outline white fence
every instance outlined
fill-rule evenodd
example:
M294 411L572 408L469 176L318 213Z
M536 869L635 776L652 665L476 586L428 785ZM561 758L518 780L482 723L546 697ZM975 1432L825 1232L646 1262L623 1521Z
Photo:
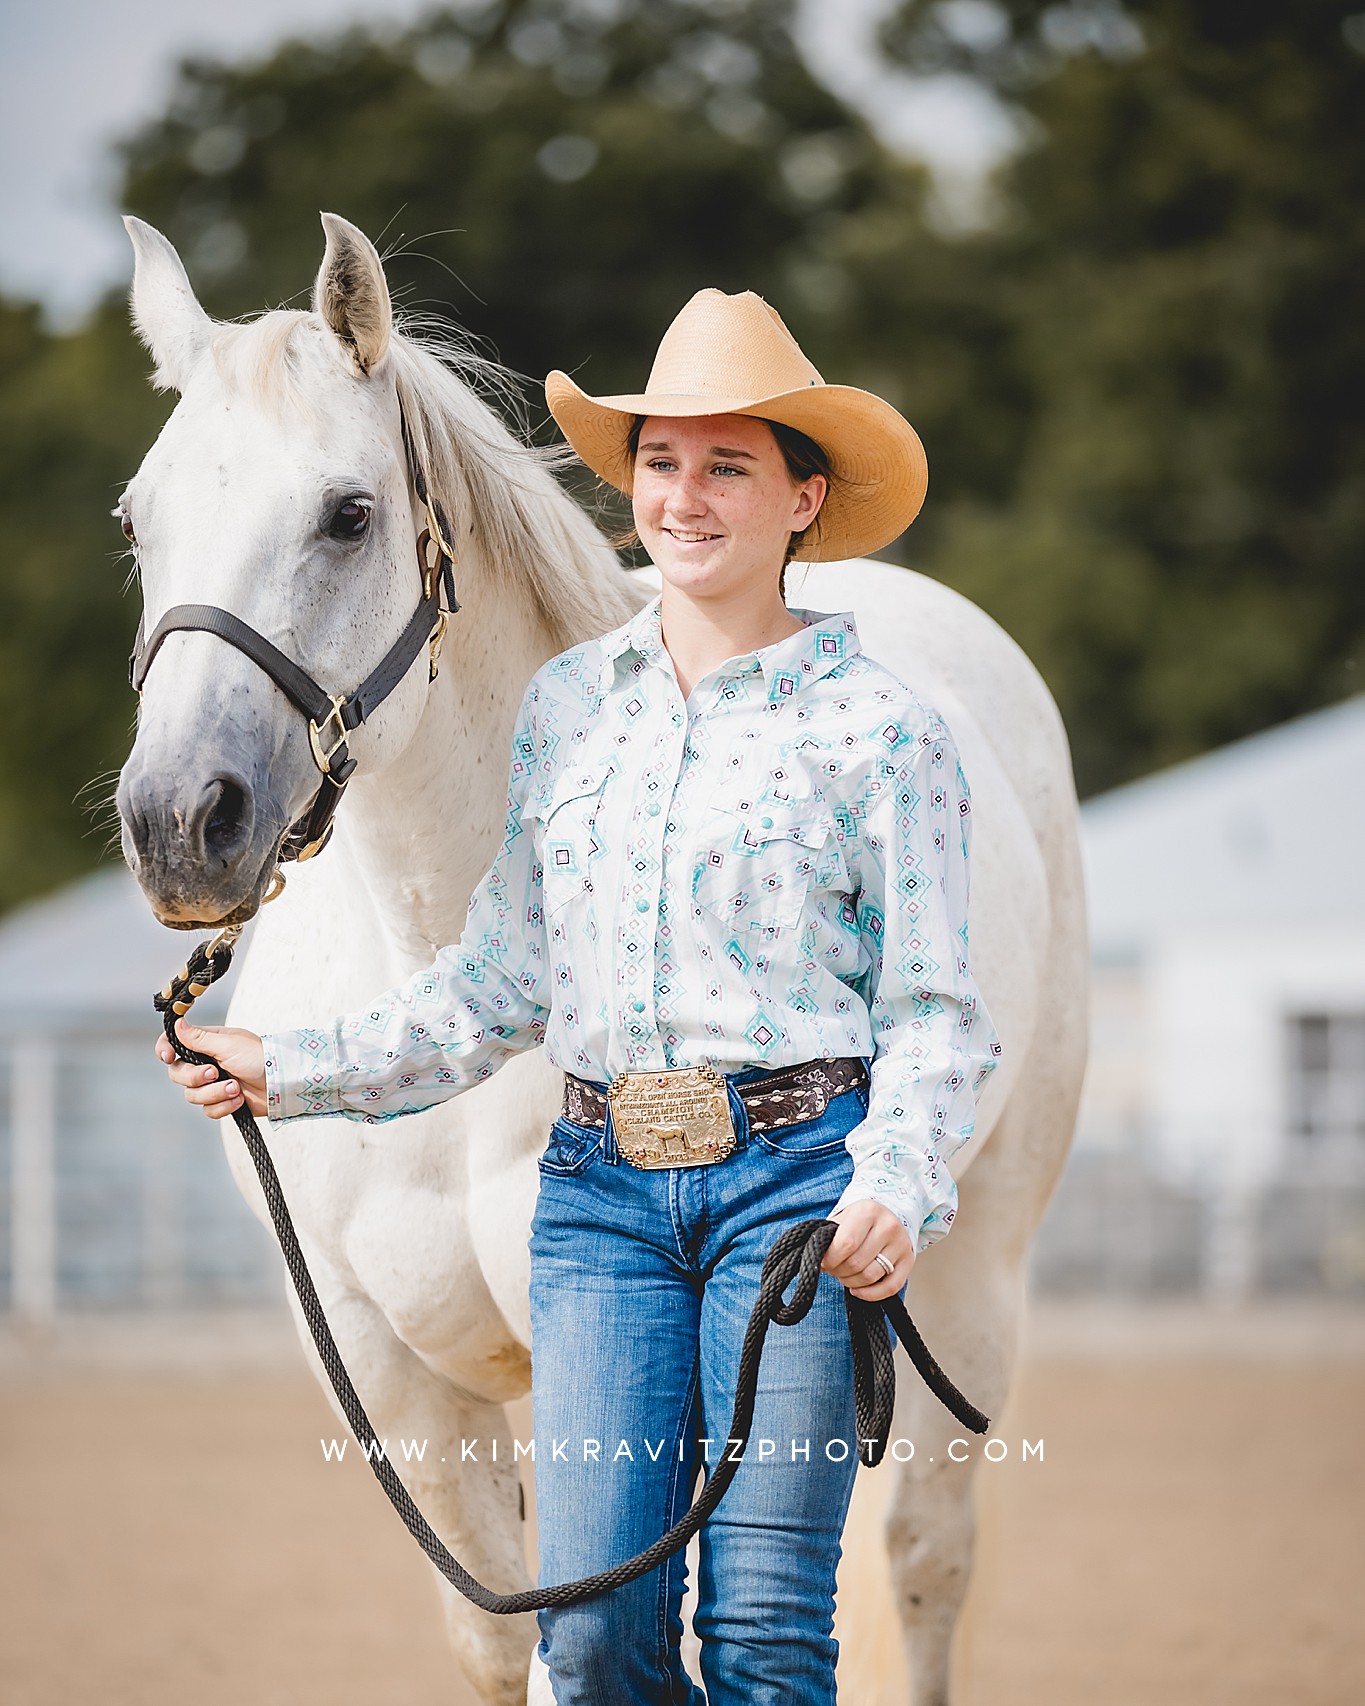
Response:
M278 1249L244 1204L228 1172L220 1128L210 1126L169 1088L150 1048L155 1029L76 1021L61 1036L43 1027L0 1035L0 1308L36 1322L64 1312L266 1307L282 1304L285 1284ZM1285 1180L1234 1206L1181 1191L1153 1175L1136 1149L1108 1151L1080 1148L1072 1155L1032 1253L1031 1278L1036 1293L1155 1295L1265 1291L1365 1295L1365 1184L1332 1177Z
M1218 1300L1259 1293L1315 1293L1365 1298L1365 1182L1360 1173L1298 1171L1245 1193L1203 1194L1173 1186L1148 1166L1140 1149L1103 1150L1080 1147L1073 1152L1047 1211L1031 1255L1030 1279L1035 1292L1051 1294L1169 1295L1198 1294Z
M37 1322L64 1311L261 1306L283 1303L282 1265L273 1241L250 1213L229 1176L220 1128L211 1127L172 1091L152 1053L153 1024L137 1030L99 1027L77 1017L61 1035L44 1028L0 1034L0 1307Z

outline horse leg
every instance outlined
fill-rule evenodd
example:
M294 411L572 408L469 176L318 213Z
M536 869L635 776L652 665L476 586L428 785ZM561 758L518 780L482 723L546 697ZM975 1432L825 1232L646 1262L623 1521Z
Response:
M534 1585L525 1561L522 1481L513 1460L513 1437L502 1405L461 1401L447 1406L454 1456L448 1452L429 1506L413 1486L414 1496L453 1553L478 1580L499 1592L519 1591ZM539 1642L534 1612L498 1617L478 1609L436 1572L447 1634L457 1659L486 1706L521 1706L528 1699L527 1655ZM480 1462L459 1464L459 1439L479 1439ZM497 1462L491 1461L492 1444L497 1443Z
M406 1461L402 1449L391 1450L390 1459L419 1508L451 1551L476 1579L497 1592L519 1591L532 1585L525 1561L520 1477L504 1406L457 1391L398 1338L375 1302L336 1281L329 1287L315 1265L314 1276L337 1345L379 1439L427 1442L420 1460ZM527 1661L538 1635L533 1613L497 1617L474 1607L433 1568L443 1606L446 1629L457 1662L485 1706L523 1706L527 1699ZM340 1412L304 1326L301 1333L325 1393Z
M1064 1007L1054 1008L1045 1060L1032 1059L987 1143L959 1182L959 1211L949 1236L930 1248L910 1278L906 1299L911 1316L951 1379L985 1413L998 1422L1011 1388L1023 1318L1028 1251L1070 1147L1084 1063L1084 1017L1069 1025ZM971 1576L975 1536L974 1477L987 1439L968 1433L914 1376L901 1381L895 1437L913 1440L913 1458L897 1468L884 1528L893 1590L900 1617L914 1706L950 1706L950 1647Z
M900 1373L905 1396L898 1401L893 1440L913 1441L913 1458L894 1466L884 1530L893 1599L899 1615L913 1706L949 1706L951 1698L951 1646L972 1572L976 1527L973 1486L984 1440L964 1429L904 1364ZM914 1320L954 1383L992 1418L1000 1417L1012 1377L1022 1305L1022 1265L991 1259L979 1250L975 1261L962 1261L958 1275L943 1275L945 1285L955 1277L961 1282L956 1295L945 1298L948 1307L931 1307L912 1281L906 1301ZM967 1230L973 1215L961 1211L944 1246Z

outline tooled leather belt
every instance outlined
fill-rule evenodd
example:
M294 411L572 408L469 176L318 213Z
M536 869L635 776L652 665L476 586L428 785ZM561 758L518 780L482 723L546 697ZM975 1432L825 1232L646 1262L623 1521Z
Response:
M850 1089L868 1084L868 1076L863 1061L857 1058L818 1059L784 1068L735 1086L739 1099L745 1104L751 1131L764 1133L821 1116L832 1099ZM574 1124L605 1130L606 1096L595 1085L566 1073L563 1115Z

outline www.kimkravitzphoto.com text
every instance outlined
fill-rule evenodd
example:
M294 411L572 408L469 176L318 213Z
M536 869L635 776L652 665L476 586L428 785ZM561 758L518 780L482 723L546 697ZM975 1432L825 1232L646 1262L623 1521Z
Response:
M548 1456L554 1461L614 1462L646 1460L653 1463L674 1456L683 1461L692 1442L647 1439L606 1441L590 1436L578 1438L535 1439L463 1438L445 1443L443 1451L427 1438L376 1439L367 1447L345 1437L322 1438L319 1442L325 1462L345 1462L350 1448L370 1463L385 1458L395 1462L424 1463L435 1457L440 1462L516 1462ZM810 1462L822 1453L831 1463L844 1461L868 1441L835 1436L825 1440L755 1438L745 1444L733 1438L702 1438L694 1442L707 1466L740 1457L763 1464L781 1462ZM939 1449L952 1462L970 1461L1040 1463L1045 1461L1044 1439L1021 1439L1015 1446L996 1436L981 1442L957 1437ZM918 1455L934 1461L909 1438L892 1438L885 1454L898 1462L908 1462Z

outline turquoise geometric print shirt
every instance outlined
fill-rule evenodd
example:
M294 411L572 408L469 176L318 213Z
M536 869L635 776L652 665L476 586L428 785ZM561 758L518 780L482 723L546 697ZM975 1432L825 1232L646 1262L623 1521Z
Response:
M718 666L683 699L661 632L657 598L620 629L550 659L527 687L513 741L505 842L473 896L462 938L401 988L330 1024L266 1036L268 1113L275 1122L328 1113L374 1122L425 1109L489 1077L511 1054L543 1043L556 1067L603 1084L619 1074L708 1063L723 1072L786 1066L826 1055L872 1058L869 1114L846 1138L856 1169L836 1208L870 1197L893 1208L919 1251L948 1232L956 1211L956 1186L944 1162L973 1134L976 1092L1000 1057L997 1036L970 975L967 925L970 800L955 746L941 718L861 648L853 616L795 612L807 625L797 634Z

